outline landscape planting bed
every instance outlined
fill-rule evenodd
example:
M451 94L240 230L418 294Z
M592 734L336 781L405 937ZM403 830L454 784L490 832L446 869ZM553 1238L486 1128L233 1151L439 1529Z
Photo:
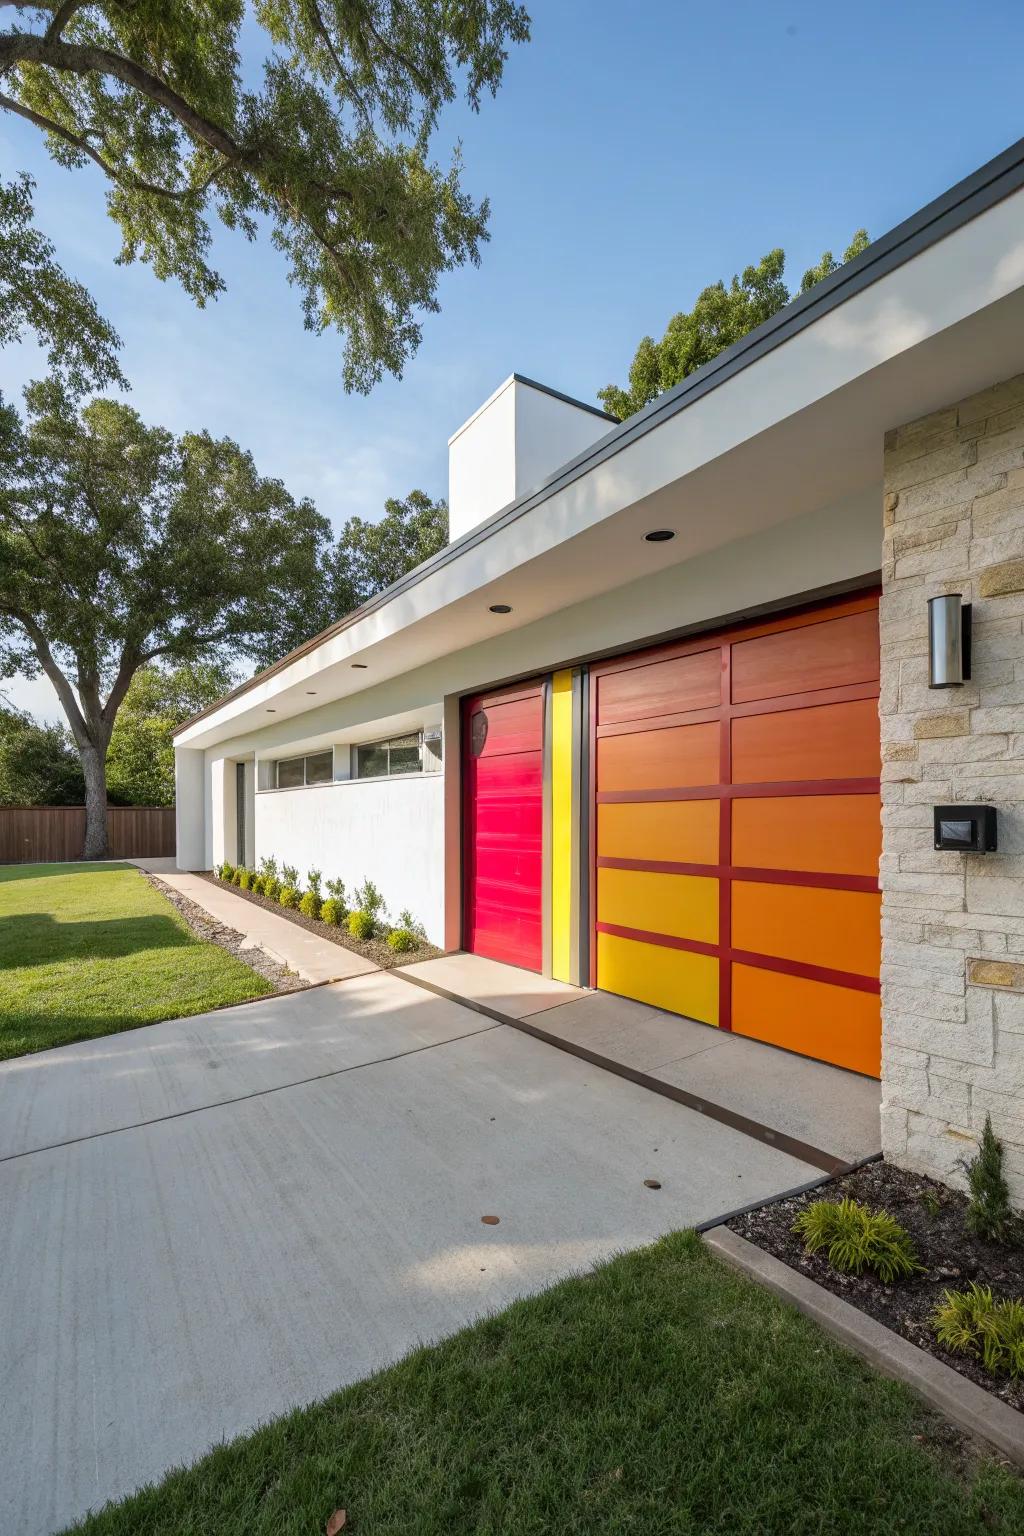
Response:
M400 952L392 951L383 938L359 940L350 935L346 926L334 926L306 916L294 909L282 907L278 902L241 888L212 874L203 873L199 876L220 888L226 889L243 899L258 905L316 934L320 937L367 958L382 969L390 968L436 958L443 952L423 940L416 948Z
M768 1204L727 1221L728 1228L869 1315L1017 1409L1024 1410L1024 1379L991 1376L972 1356L951 1353L937 1343L929 1319L947 1290L961 1290L974 1281L991 1287L996 1299L1024 1297L1024 1249L987 1244L970 1233L965 1224L966 1197L935 1181L876 1161L816 1190ZM847 1275L836 1270L823 1254L807 1255L801 1238L791 1230L798 1215L816 1199L838 1200L848 1195L874 1210L884 1209L910 1233L925 1272L888 1286L870 1274Z

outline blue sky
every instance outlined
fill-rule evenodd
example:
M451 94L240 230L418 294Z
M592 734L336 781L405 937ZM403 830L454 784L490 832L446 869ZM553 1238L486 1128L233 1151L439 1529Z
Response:
M147 417L176 430L201 427L234 436L297 494L309 494L337 524L350 514L379 516L385 496L420 487L437 496L446 492L447 436L514 369L590 401L604 383L623 380L637 341L691 302L702 286L783 245L791 287L826 246L840 252L860 224L877 236L1024 134L1020 89L1024 6L993 0L972 16L960 0L858 5L648 2L628 7L605 0L533 0L533 41L510 58L503 90L475 116L461 108L446 117L436 154L462 138L467 188L492 200L491 234L481 265L447 275L440 286L441 314L425 318L423 346L402 380L387 380L367 398L343 394L338 339L307 334L282 260L269 245L222 233L214 254L229 291L204 312L143 266L116 268L117 232L105 215L100 173L55 167L30 126L0 117L0 173L28 168L37 179L37 215L67 268L86 283L121 334L134 405ZM0 390L14 394L39 366L28 347L0 353ZM59 714L46 685L15 685L6 692L41 715Z

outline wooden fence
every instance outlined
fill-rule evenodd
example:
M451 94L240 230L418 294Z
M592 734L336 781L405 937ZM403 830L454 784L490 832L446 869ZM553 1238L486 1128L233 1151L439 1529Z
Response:
M0 863L73 861L82 858L85 833L85 808L81 806L55 807L46 806L18 807L0 806ZM174 807L108 807L110 854L111 858L132 858L174 856L176 843Z

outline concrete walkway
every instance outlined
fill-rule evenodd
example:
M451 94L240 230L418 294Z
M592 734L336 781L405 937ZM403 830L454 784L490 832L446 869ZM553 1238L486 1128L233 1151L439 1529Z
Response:
M307 981L321 983L370 973L378 969L374 962L253 902L246 901L229 886L209 881L195 874L160 872L159 879L200 906L218 921L245 934L243 947L259 947Z
M32 1055L0 1065L0 1230L4 1235L4 1275L0 1295L0 1528L6 1536L42 1536L266 1418L332 1391L489 1311L595 1261L808 1181L818 1170L566 1053L382 971L330 986Z
M679 1089L700 1101L818 1150L827 1161L855 1162L880 1152L880 1084L874 1080L609 993L585 991L477 956L457 954L401 968L415 978L530 1023L569 1048L581 1047L610 1063L641 1073L653 1083Z

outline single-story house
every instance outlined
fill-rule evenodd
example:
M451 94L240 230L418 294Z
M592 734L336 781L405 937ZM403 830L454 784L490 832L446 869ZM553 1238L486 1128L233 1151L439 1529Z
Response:
M951 1178L990 1112L1017 1196L1024 1200L1024 140L901 224L819 285L625 423L521 375L511 375L450 439L451 542L436 556L184 725L176 735L178 864L194 869L270 856L355 883L372 878L393 913L409 908L435 943L616 993L882 1080L883 1147L898 1163Z

